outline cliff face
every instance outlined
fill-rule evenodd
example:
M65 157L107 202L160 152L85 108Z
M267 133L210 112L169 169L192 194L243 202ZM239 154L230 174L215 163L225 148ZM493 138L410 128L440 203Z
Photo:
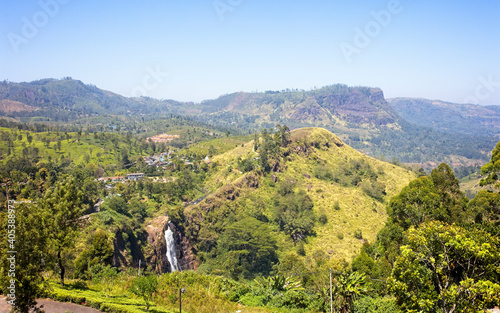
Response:
M384 98L383 91L377 88L372 89L364 88L350 88L348 92L341 94L331 94L323 97L321 102L323 107L328 110L334 115L348 122L353 123L384 125L397 122L397 117L390 106L387 103Z
M120 231L115 234L113 264L118 267L127 266L138 267L140 259L141 261L141 268L149 268L158 273L166 273L171 272L171 266L166 255L167 251L165 236L165 232L169 226L174 233L177 260L182 270L192 269L196 269L197 265L188 242L180 229L170 222L168 216L159 216L146 224L143 231L138 239L129 234L125 234ZM128 245L133 249L126 249Z
M182 233L179 228L172 223L167 223L164 227L163 234L169 225L174 234L176 253L178 262L182 270L197 270L198 265L191 250L192 250L190 245L186 237ZM166 260L165 253L164 255ZM170 266L169 269L170 272Z
M166 257L166 247L164 234L164 230L168 222L168 217L164 216L159 216L151 221L145 226L145 230L147 234L146 241L147 239L147 245L145 253L145 257L147 264L151 266L155 271L162 273L170 272L170 265Z

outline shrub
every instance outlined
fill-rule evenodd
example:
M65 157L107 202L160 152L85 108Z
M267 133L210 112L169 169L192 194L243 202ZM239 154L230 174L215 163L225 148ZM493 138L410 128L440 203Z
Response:
M397 313L401 312L397 307L395 299L386 297L382 298L374 298L366 296L361 298L353 304L353 313L381 313L392 312Z
M335 201L333 208L338 211L338 210L342 209L341 208L338 201Z
M303 256L307 255L305 250L303 241L300 241L297 246L297 254Z
M362 236L362 231L360 229L357 229L356 231L355 229L354 236L356 239L360 239L364 238Z
M158 287L158 280L156 276L153 275L149 276L142 276L135 278L132 285L129 290L136 295L142 297L145 303L146 307L146 312L149 308L150 302L155 298Z
M323 225L325 225L328 221L328 219L325 213L322 213L319 217L318 221Z

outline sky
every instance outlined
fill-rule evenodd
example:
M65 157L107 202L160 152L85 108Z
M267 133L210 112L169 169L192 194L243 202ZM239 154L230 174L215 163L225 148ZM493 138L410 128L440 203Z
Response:
M380 87L387 97L417 97L461 103L472 103L484 105L500 105L500 0L415 1L407 0L306 1L288 0L265 1L261 0L147 0L141 1L119 0L26 0L20 1L0 0L0 80L17 82L41 79L70 77L125 96L140 96L196 102L239 91L282 90L288 88L309 89L339 83L355 86Z

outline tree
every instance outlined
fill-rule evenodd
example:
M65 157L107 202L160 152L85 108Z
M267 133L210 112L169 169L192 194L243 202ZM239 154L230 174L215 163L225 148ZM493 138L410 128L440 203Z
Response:
M86 273L89 268L95 265L111 265L114 251L113 247L112 242L104 230L100 229L97 229L92 240L92 245L89 249L85 249L79 256L75 261L76 273L78 277L83 277L88 278L88 273Z
M256 151L258 150L259 146L259 137L257 133L255 133L254 136L254 146L253 150Z
M210 145L208 152L208 155L210 158L217 154L217 150L215 149L213 145Z
M302 190L297 193L295 193L291 190L284 194L277 193L275 197L274 206L274 221L279 225L280 229L289 235L296 242L305 238L306 236L314 234L315 216L312 210L313 206L313 203L309 196ZM286 179L279 188L279 190L284 188L287 184Z
M276 126L278 130L278 134L280 134L276 137L280 139L279 140L278 144L282 147L287 147L290 142L291 142L291 138L290 129L285 125L282 126L279 124Z
M399 225L405 230L412 226L416 226L428 220L446 220L446 212L440 209L440 196L434 187L432 180L428 177L421 177L410 182L408 186L404 187L398 195L391 199L388 210L389 215L392 219L393 222Z
M13 305L14 312L27 313L32 310L39 312L36 308L36 298L40 297L43 293L42 286L43 281L44 259L47 261L47 235L43 226L44 214L37 204L31 203L21 203L14 206L9 206L8 214L2 213L0 216L1 234L0 251L1 259L0 284L4 295L7 295L7 301ZM15 286L14 299L9 296L11 286ZM15 254L8 253L8 251L17 251ZM15 265L15 271L12 271L12 265ZM15 221L13 224L8 220ZM13 238L12 242L7 239ZM15 225L15 227L8 226Z
M115 195L107 200L104 204L103 208L108 208L122 214L128 214L128 206L125 200L122 196L117 196Z
M466 222L473 225L480 225L481 228L489 232L493 235L498 235L500 232L500 193L488 191L489 190L480 190L473 200L469 202L467 214L469 219Z
M265 223L261 222L254 218L246 218L226 227L224 232L220 237L217 248L218 259L220 260L220 267L225 270L228 274L234 278L238 278L239 274L247 278L257 274L265 275L269 273L272 268L273 263L277 262L277 257L276 253L277 247L276 239L271 235L271 231Z
M106 297L108 298L111 291L113 287L113 284L118 276L117 269L109 265L103 266L100 264L96 264L91 266L90 270L91 274L93 280L100 283L104 288L106 292Z
M476 312L497 304L500 296L500 287L498 283L500 276L500 239L480 230L468 230L455 225L447 225L438 221L432 221L422 224L419 228L411 227L406 233L408 244L401 247L401 254L397 259L388 282L389 288L395 295L398 303L404 312L436 312L440 311L444 313L459 312Z
M146 306L146 311L148 311L150 304L155 298L158 287L158 280L156 276L153 275L149 276L142 276L138 277L133 280L133 284L129 290L134 294L140 297L142 297L145 302Z
M334 303L335 301L335 307L342 313L351 312L352 304L361 294L366 293L366 290L364 286L366 282L364 274L357 272L353 272L349 274L345 273L341 274L335 278L335 281L333 293L335 296Z
M42 200L41 205L46 214L45 224L49 235L49 240L52 251L56 254L57 263L60 271L60 281L62 286L64 286L65 267L63 257L63 253L66 249L74 246L79 226L79 218L83 211L81 206L83 198L83 193L77 188L75 178L71 177L67 177L56 185L53 189L49 189Z
M431 178L435 189L440 196L440 211L443 211L448 222L449 223L459 222L463 216L467 203L467 199L460 190L459 181L455 176L451 168L445 163L441 163L437 168L432 170L431 174Z
M480 183L481 186L487 185L495 183L498 179L498 173L500 173L500 141L499 141L494 149L493 148L491 160L481 168L481 175L487 175L487 177L481 180Z

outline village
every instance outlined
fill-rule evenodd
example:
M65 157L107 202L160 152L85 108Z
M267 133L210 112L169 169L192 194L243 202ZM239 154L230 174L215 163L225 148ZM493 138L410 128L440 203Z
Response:
M152 168L164 170L177 170L178 164L180 163L186 166L190 166L193 172L196 165L194 161L183 155L179 156L176 155L174 150L168 150L168 151L148 156L141 157L147 170L148 168ZM101 181L109 183L112 182L124 182L134 180L139 180L148 176L147 173L140 172L121 175L96 178L96 181ZM160 134L149 138L153 141L162 142L170 141L179 137L179 135ZM201 162L208 165L212 163L208 155ZM106 188L110 188L112 186L106 186ZM137 165L137 162L133 163Z

